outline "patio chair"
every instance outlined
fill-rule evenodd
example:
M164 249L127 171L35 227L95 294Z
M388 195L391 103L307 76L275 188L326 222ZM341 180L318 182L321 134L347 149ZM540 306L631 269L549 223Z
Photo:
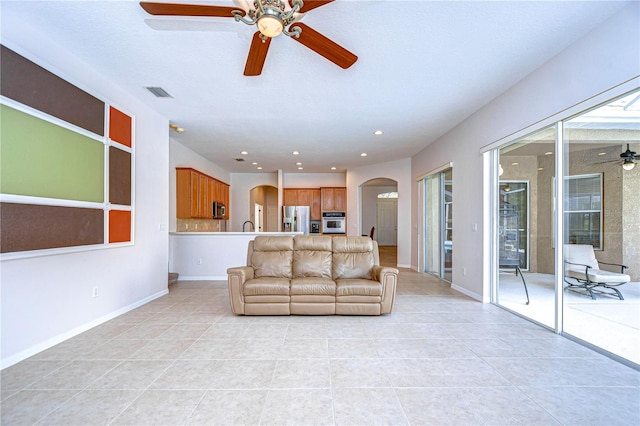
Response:
M581 244L566 244L564 247L564 257L565 261L564 276L564 280L569 290L578 289L586 290L592 299L596 299L594 292L603 294L616 295L620 300L624 300L622 294L616 287L631 281L630 275L623 273L628 267L624 265L612 263L600 262L596 259L593 246ZM620 267L620 273L603 270L599 269L599 264L610 265ZM601 287L612 291L605 291L595 288Z

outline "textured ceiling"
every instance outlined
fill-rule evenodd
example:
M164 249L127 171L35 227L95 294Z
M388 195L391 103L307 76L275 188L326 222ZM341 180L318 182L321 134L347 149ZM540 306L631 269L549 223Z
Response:
M27 27L66 47L70 52L186 130L181 134L171 132L171 137L231 172L255 172L257 161L264 172L279 170L297 172L296 162L302 162L303 172L329 172L332 165L337 171L412 156L622 8L627 2L599 1L336 1L306 13L301 21L358 55L358 61L346 71L284 35L273 39L261 76L245 78L243 71L254 28L226 18L159 18L150 16L134 1L1 1L2 29L14 34ZM157 99L143 87L162 86L173 98ZM232 0L217 0L203 4L233 5ZM385 131L381 137L373 134L377 128ZM10 41L19 45L21 40L15 37ZM295 157L290 154L295 149L301 153ZM242 164L233 159L243 157Z

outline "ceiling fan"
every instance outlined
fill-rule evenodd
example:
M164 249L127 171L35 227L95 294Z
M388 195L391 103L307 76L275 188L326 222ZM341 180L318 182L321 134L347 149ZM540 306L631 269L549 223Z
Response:
M244 72L244 76L256 76L261 74L272 37L284 34L299 42L342 68L347 69L357 61L357 56L305 24L298 22L306 12L334 1L333 0L255 0L249 6L249 0L234 0L237 7L195 4L144 2L140 2L140 6L149 14L159 16L229 17L249 25L256 25L258 30L253 36Z
M627 148L626 151L620 154L620 157L623 161L622 167L626 170L632 170L635 166L636 164L634 160L638 159L639 155L635 152L630 150L630 144L627 144Z
M624 170L632 170L636 165L635 160L640 160L640 156L634 151L630 151L630 144L627 144L627 150L620 154L620 160L611 160L600 162L605 163L617 162L622 161L622 166Z

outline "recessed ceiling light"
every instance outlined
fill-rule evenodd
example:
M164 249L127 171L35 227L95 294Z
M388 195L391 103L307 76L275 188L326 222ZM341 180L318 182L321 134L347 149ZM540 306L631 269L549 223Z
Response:
M361 157L365 157L368 155L365 153L361 153L360 155Z
M545 155L551 155L554 153L551 151L547 151L549 152L545 152Z
M381 130L376 130L375 132L374 130L374 135L382 135L385 133Z
M541 171L545 169L542 167L540 167L536 170Z
M520 164L518 162L514 162L510 164L513 166L516 166Z
M303 170L303 167L298 167L298 170Z
M606 152L601 152L596 155L601 156L607 155L606 154Z
M258 166L257 169L258 170L262 170L262 167Z
M248 152L246 151L241 151L241 154L244 155L248 155Z
M332 169L330 170L336 170L336 167L334 166L330 168Z
M258 163L256 162L252 162L252 165L258 165Z
M299 152L297 151L293 151L292 154L295 155L299 155Z
M296 164L297 166L301 166L303 164L301 162L297 162Z

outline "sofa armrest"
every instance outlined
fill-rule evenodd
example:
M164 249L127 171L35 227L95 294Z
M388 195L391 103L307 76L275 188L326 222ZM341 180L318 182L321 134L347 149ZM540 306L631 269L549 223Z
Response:
M228 278L229 296L232 309L232 312L239 315L244 314L244 301L242 288L246 281L254 277L254 268L248 266L244 267L236 267L227 269Z
M372 276L373 280L380 282L382 286L381 314L391 313L395 297L397 284L397 279L399 271L396 268L379 266L375 265L372 270Z

